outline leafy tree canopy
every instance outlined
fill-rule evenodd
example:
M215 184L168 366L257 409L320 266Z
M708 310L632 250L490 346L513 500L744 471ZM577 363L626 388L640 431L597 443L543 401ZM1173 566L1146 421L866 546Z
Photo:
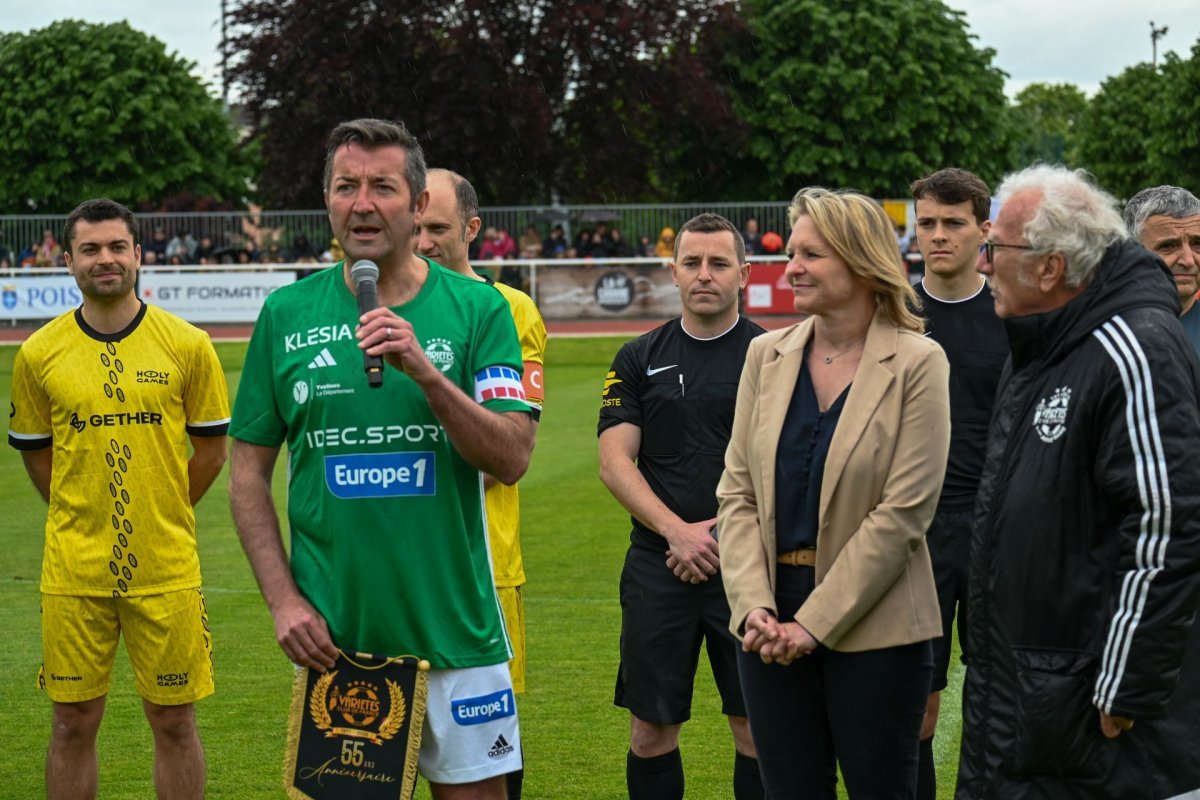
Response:
M1161 168L1161 160L1156 156L1153 141L1160 125L1165 87L1164 76L1146 62L1128 68L1118 75L1104 81L1080 121L1078 147L1080 163L1094 174L1100 184L1120 198L1129 198L1142 188L1163 183L1174 183ZM1182 129L1171 131L1171 135L1178 135Z
M429 163L458 170L471 179L485 203L544 202L556 194L570 201L637 201L671 194L677 165L683 155L709 154L718 149L708 131L739 129L730 101L711 72L720 64L710 45L737 25L728 0L472 0L452 4L421 0L245 0L234 6L233 70L262 148L264 166L259 186L268 202L287 207L314 207L322 202L321 172L326 135L340 121L365 116L402 120L422 142Z
M1017 154L1019 164L1027 164L1039 161L1068 165L1079 163L1075 150L1075 140L1080 121L1088 108L1088 98L1078 87L1067 83L1056 84L1032 83L1016 94L1015 116L1020 138Z
M860 0L854 3L829 3L824 0L744 0L743 5L753 36L745 49L729 54L728 63L736 79L736 110L752 129L749 150L756 163L754 178L760 196L788 197L801 186L815 184L855 188L879 196L904 196L911 180L939 167L960 166L993 181L1011 161L1013 127L1003 93L1005 74L991 64L995 51L975 47L962 15L937 0Z
M123 23L95 24L68 19L33 32L0 34L0 213L67 212L84 199L103 195L132 206L159 206L166 198L186 192L239 202L246 193L249 170L237 148L236 135L218 100L210 97L202 83L190 73L191 63L166 53L164 44Z

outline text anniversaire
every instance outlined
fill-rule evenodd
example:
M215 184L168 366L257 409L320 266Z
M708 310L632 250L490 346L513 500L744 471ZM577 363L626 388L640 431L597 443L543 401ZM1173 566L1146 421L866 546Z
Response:
M355 338L350 324L341 325L326 325L313 327L303 331L286 334L284 338L285 352L292 352L316 345Z

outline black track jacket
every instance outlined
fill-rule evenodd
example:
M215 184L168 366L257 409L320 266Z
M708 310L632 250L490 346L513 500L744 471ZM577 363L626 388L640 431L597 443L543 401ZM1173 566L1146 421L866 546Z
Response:
M993 413L971 547L968 602L971 649L966 681L958 800L1071 799L1162 800L1200 789L1200 628L1194 624L1200 591L1200 367L1177 319L1179 309L1172 280L1161 261L1132 241L1111 244L1086 291L1056 311L1006 321L1013 354L1005 368ZM1098 710L1135 720L1135 726L1111 741L1100 733Z

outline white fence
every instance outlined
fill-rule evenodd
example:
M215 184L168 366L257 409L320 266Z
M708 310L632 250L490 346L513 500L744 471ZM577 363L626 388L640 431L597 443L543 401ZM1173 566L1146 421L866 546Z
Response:
M667 258L635 258L631 259L579 259L487 261L474 264L477 270L497 273L500 268L519 270L521 287L531 295L547 319L666 317L680 313L679 299L665 266ZM297 264L253 264L179 267L145 266L140 269L137 291L141 298L195 323L253 323L269 293L327 265ZM66 269L0 269L0 320L12 325L47 320L77 308L83 300L80 291ZM756 263L784 262L782 257L753 257Z

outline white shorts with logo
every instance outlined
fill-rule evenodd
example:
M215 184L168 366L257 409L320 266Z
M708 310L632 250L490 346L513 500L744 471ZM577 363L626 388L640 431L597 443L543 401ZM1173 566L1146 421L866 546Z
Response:
M418 764L420 773L432 783L458 784L475 782L522 769L519 724L508 664L503 663L471 668L432 670L428 676L427 708Z

